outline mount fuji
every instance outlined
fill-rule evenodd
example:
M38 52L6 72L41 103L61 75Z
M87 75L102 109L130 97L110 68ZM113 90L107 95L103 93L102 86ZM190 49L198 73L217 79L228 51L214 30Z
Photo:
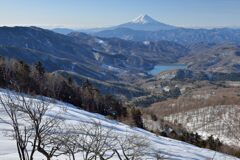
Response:
M118 28L126 28L134 30L151 31L167 30L176 29L177 27L162 23L154 19L147 15L142 15L138 17L127 23L122 24L115 27L115 29Z
M56 28L52 30L58 33L65 34L65 35L70 33L73 32L81 32L90 33L94 33L107 30L112 30L125 28L123 29L129 29L139 31L154 31L165 30L169 30L176 29L177 27L163 23L160 22L156 20L145 14L145 15L138 16L138 17L129 22L121 24L116 26L99 28L85 29L78 30L74 30L66 28Z

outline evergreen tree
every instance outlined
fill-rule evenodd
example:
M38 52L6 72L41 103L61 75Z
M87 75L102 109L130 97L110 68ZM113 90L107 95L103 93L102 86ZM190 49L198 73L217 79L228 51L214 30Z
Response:
M68 84L71 85L73 84L73 81L72 77L68 77Z
M41 62L40 61L35 64L35 68L39 75L43 76L45 72L45 70Z
M132 107L131 112L132 118L136 126L140 128L144 128L143 124L142 115L141 111L139 109L133 108Z

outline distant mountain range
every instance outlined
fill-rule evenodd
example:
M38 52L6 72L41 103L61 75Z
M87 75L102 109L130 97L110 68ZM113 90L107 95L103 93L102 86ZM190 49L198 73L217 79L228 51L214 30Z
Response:
M7 58L14 58L25 61L30 64L40 61L42 62L48 71L55 72L66 76L71 75L81 83L81 80L88 79L95 83L100 89L113 93L128 93L133 95L131 96L142 94L140 90L135 88L127 83L134 79L149 76L145 73L155 65L161 63L175 63L183 56L188 53L188 49L176 43L167 41L151 42L138 42L123 40L115 38L101 38L81 33L72 33L68 35L63 35L47 30L35 27L0 27L0 55Z
M191 51L188 56L181 58L180 62L188 65L188 68L194 71L200 70L199 71L211 72L232 73L240 73L240 45L233 44L229 43L225 43L223 44L210 44L206 45L200 44L196 44L192 46L189 48Z
M65 28L56 28L52 30L55 31L55 32L63 34L68 34L72 32L77 32L92 33L101 32L101 31L118 29L121 28L126 28L134 30L143 31L154 31L165 30L169 30L176 29L177 27L159 22L156 20L147 15L142 15L138 17L129 22L115 26L102 28L98 28L86 29L76 30Z
M240 43L240 29L225 28L205 29L193 29L187 28L177 27L159 22L147 15L143 15L138 17L131 21L126 23L111 27L80 30L73 30L65 28L59 28L52 31L63 34L68 34L72 32L82 32L90 34L95 36L107 38L120 38L125 40L140 41L162 41L162 40L175 42L184 45L190 45L203 42L206 43L230 43L228 42L236 43Z
M134 30L127 28L119 28L117 29L111 30L107 30L99 32L94 33L93 35L101 37L105 37L109 38L111 37L115 37L127 40L142 41L159 41L164 40L171 41L184 45L189 45L202 42L207 43L223 43L227 42L240 43L240 29L221 28L217 29L191 29L179 28L171 30L149 31L140 31Z

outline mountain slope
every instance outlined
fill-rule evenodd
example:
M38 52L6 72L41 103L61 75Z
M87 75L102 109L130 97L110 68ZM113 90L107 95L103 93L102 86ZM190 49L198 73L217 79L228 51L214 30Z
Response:
M57 101L50 101L50 105L52 109L46 115L51 116L64 109L64 113L57 116L59 117L57 118L66 119L68 124L84 123L90 125L94 121L99 122L105 128L112 128L113 132L120 136L123 136L127 134L134 134L148 139L150 144L150 149L158 150L165 158L174 160L178 159L179 160L204 160L213 158L220 160L232 160L237 158L226 155L220 153L216 153L210 150L196 147L192 145L182 142L158 136L144 130L138 128L134 128L118 122L111 120L107 119L102 115L90 113L82 110L77 109L73 106L68 104ZM15 146L14 141L4 136L4 133L1 132L9 128L5 121L0 121L2 124L0 127L0 159L4 159L13 160L17 159L17 152ZM0 95L2 96L10 92L5 90L1 90ZM5 113L1 117L8 122L8 119ZM62 156L55 158L61 160L65 159L68 157ZM42 159L41 155L37 154L35 158L38 159ZM2 105L0 105L0 109L2 112ZM12 95L15 93L11 92L9 93ZM112 159L117 159L117 157L113 157ZM82 155L77 155L80 157Z
M135 79L139 79L147 76L147 70L151 69L155 65L159 63L173 63L188 53L187 49L181 45L167 41L153 42L136 42L123 40L115 38L110 38L110 39L91 36L83 33L72 33L68 35L57 34L57 33L39 28L33 27L0 27L0 55L7 58L15 58L31 64L41 61L48 71L60 73L66 75L66 73L75 77L79 82L89 78L101 88L108 88L106 83L115 88L108 91L111 93L115 93L119 91L128 93L127 88L130 87L137 91L136 96L143 92L128 83ZM116 85L125 86L123 90Z
M104 55L113 56L117 56L122 59L127 58L125 63L124 64L130 67L135 68L133 67L142 68L147 68L151 67L151 64L164 63L172 63L177 62L178 59L188 54L188 49L176 43L167 41L149 42L151 41L139 42L129 41L123 40L116 38L104 38L94 37L80 33L76 32L77 33L72 33L68 35L77 39L76 40L76 41L87 44L94 47L94 50L100 54L102 54L107 53ZM136 62L134 62L133 60L134 57ZM139 62L136 61L138 60Z
M171 41L184 45L188 45L202 42L209 43L222 43L229 42L240 43L240 30L238 29L223 28L217 29L195 29L179 28L170 30L150 31L140 31L134 30L127 28L116 28L118 29L105 30L98 32L94 33L95 36L104 37L108 38L115 37L127 40L142 41L159 41L164 40Z
M167 63L176 62L181 57L186 54L188 50L184 47L175 43L165 41L155 42L136 42L123 40L114 38L112 39L103 39L91 36L81 33L72 33L67 36L55 33L54 32L34 27L16 27L12 28L8 27L0 27L0 44L2 48L13 47L18 48L21 50L28 50L28 52L40 52L51 57L55 57L67 60L72 62L72 65L79 63L90 69L99 73L106 70L106 65L125 70L130 70L129 68L138 70L142 70L150 68L156 63ZM71 71L76 71L75 67L59 68ZM2 53L6 55L8 50L2 49ZM10 57L13 54L18 55L15 53L8 53ZM42 54L34 54L38 56ZM97 78L101 80L101 76ZM157 60L154 58L159 57ZM131 61L135 60L135 62Z
M234 73L232 72L239 73L240 71L240 46L235 44L223 43L225 44L217 44L208 46L196 45L195 46L191 48L191 52L188 56L181 59L180 62L183 63L188 64L189 69L193 70L194 71L198 70L199 71L218 72L225 73Z

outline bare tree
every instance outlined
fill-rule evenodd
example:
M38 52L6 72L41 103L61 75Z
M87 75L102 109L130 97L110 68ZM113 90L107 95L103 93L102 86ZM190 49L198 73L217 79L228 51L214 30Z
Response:
M23 96L21 96L19 100L23 103L22 106L23 106L21 111L27 115L28 115L29 119L34 131L34 134L32 144L35 148L36 147L37 151L41 153L49 160L54 156L58 156L62 154L58 152L63 144L58 142L58 140L61 135L61 125L62 121L63 120L58 117L60 113L55 113L51 115L47 115L48 112L50 112L49 102L47 100L41 99L35 99L28 100Z
M51 81L47 81L46 84L47 87L49 91L53 96L54 98L58 98L60 95L61 89L64 87L61 85L61 81L63 81L63 78L60 76L56 74L52 73L53 74L48 74L47 77L49 79L51 79Z
M169 158L166 158L166 156L162 154L163 153L159 150L152 149L153 151L153 157L157 160L166 160Z
M111 128L107 128L102 126L103 125L99 122L93 121L89 122L78 122L80 123L74 125L72 124L67 124L68 127L66 127L64 132L62 132L62 134L57 140L60 145L61 143L61 147L59 150L61 154L69 155L69 159L71 159L75 160L75 154L80 153L82 153L83 159L86 160L91 160L95 159L106 160L111 159L115 154L115 149L118 143L116 134L114 134Z
M228 133L227 134L237 143L235 144L240 144L240 108L237 106L232 106L228 108L228 113L224 116L222 117L225 127L226 128Z
M3 110L7 115L9 119L10 117L10 121L8 121L5 119L1 118L2 121L10 125L12 128L10 132L8 131L6 132L7 136L11 136L16 142L17 149L19 156L20 160L28 160L33 158L28 154L27 148L29 145L30 137L33 135L32 126L25 123L27 120L27 119L26 115L25 115L20 112L21 108L21 106L16 102L15 97L14 95L6 94L4 96L4 94L0 96L0 101L3 108L2 112ZM30 149L33 154L35 152L35 148L33 147Z
M127 134L123 137L119 137L118 142L118 143L120 147L120 151L119 152L116 148L115 151L119 159L122 160L132 160L139 159L137 160L143 159L143 157L147 155L149 150L150 143L148 139L146 137L142 137L135 134Z
M32 97L27 98L23 95L19 93L15 93L13 94L7 94L5 97L1 96L1 102L3 106L6 113L11 120L11 125L13 129L14 137L16 140L20 159L28 159L32 160L34 155L35 151L37 151L41 153L49 160L54 156L58 156L62 154L59 149L63 146L58 140L61 135L62 130L61 125L62 120L58 117L60 113L55 113L50 115L46 115L50 112L49 101L42 98L35 99ZM27 147L31 145L30 153L28 156Z
M61 153L69 156L69 159L75 160L75 154L80 153L78 152L83 152L82 143L82 138L81 133L80 135L78 128L77 130L75 129L74 125L67 124L64 128L66 129L62 132L61 138L60 136L58 139L55 139L59 142L58 143L62 144L62 147L60 149Z
M96 159L105 160L113 158L114 156L120 160L137 160L147 158L143 156L153 157L159 160L165 158L161 154L161 152L155 150L150 147L150 141L145 137L139 136L136 134L125 133L127 134L125 135L118 134L112 130L113 129L102 125L100 122L93 121L89 122L81 122L76 125L69 126L68 131L59 140L65 145L61 149L63 153L67 154L74 160L75 160L75 154L82 153L84 160L91 160Z
M92 123L91 124L83 123L79 125L78 125L77 129L80 133L79 142L79 146L83 152L83 159L85 160L89 160L96 159L98 158L102 160L106 160L111 159L114 155L115 153L114 148L116 147L117 143L117 139L116 135L112 132L112 128L103 127L101 123L100 122L92 121Z

